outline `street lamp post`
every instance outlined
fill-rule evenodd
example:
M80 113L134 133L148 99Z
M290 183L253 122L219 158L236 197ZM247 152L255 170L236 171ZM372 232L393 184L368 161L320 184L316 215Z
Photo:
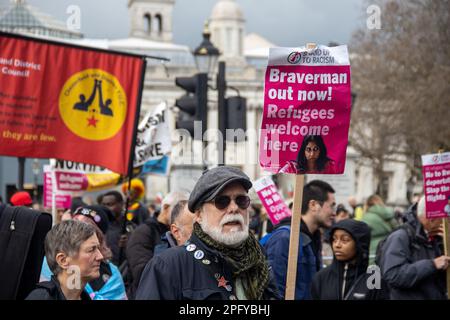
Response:
M38 159L34 159L33 162L32 168L34 177L34 182L33 199L36 203L38 200L38 177L40 173L40 164Z
M221 132L222 141L218 140L218 166L225 165L226 135L225 137L226 124L226 117L227 113L225 99L226 84L225 75L225 62L221 61L219 64L219 68L217 76L218 105L218 112L219 124L218 126L220 134Z
M225 165L225 147L226 141L225 137L226 123L226 108L225 93L226 89L225 70L225 62L221 61L218 66L218 71L216 81L216 88L218 92L218 128L223 138L218 140L218 165ZM208 25L206 21L203 32L203 41L194 51L194 55L198 71L210 74L212 74L216 66L217 61L220 54L219 49L212 44L210 40L210 36L211 36Z
M199 72L204 73L210 74L214 71L218 58L220 54L219 50L211 43L210 38L211 35L209 29L208 22L205 22L204 28L202 33L203 37L202 43L194 50L193 54L195 58L196 65Z
M25 164L26 158L24 157L19 157L18 160L18 189L20 190L24 190L24 184L25 168Z

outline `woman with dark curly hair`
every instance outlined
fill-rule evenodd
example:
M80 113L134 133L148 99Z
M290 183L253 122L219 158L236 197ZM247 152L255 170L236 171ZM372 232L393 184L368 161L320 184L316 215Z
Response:
M307 173L312 174L321 173L332 174L336 173L335 162L327 156L327 149L321 136L317 135L309 135L304 138L302 145L295 161L288 161L284 167L278 172L285 173L290 173L303 174Z

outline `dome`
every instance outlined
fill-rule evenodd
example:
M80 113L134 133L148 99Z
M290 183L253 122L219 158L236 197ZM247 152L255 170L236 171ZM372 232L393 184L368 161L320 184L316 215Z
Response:
M211 18L211 20L244 20L244 16L240 7L236 2L235 0L219 0L221 1L217 2L212 11Z

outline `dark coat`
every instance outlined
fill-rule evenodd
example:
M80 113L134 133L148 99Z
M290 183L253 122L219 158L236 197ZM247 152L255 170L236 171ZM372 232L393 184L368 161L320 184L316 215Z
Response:
M37 284L35 289L27 296L26 300L66 300L66 299L62 291L59 283L56 277L52 276L51 280L43 282ZM81 294L81 300L91 300L88 294L83 290Z
M142 272L146 264L151 260L154 255L155 246L161 242L161 236L169 230L168 226L159 222L154 218L150 218L135 229L128 241L126 251L126 255L132 278L132 286L134 290L137 289Z
M382 282L380 287L369 289L367 284L369 277L373 275L373 272L367 272L369 258L370 236L370 229L366 223L350 219L337 222L330 231L330 241L334 233L338 229L348 232L356 243L356 259L353 263L341 261L339 261L334 257L333 263L328 267L320 271L315 275L312 283L311 292L312 298L316 300L380 300L385 298L385 286ZM344 295L341 294L344 289Z
M154 251L154 255L155 255L159 254L168 249L172 247L176 247L177 245L176 241L170 231L166 231L161 237L161 242L155 246Z
M387 239L383 247L383 253L381 267L384 280L389 284L390 299L425 300L435 300L446 299L445 271L440 271L435 268L433 260L443 254L442 239L438 237L430 240L426 235L422 225L418 220L416 212L418 206L414 204L405 215L405 223L409 223L416 231L415 238L412 240L404 229L399 229L393 232Z
M147 265L142 275L136 296L137 300L231 300L236 299L235 285L232 275L232 269L220 253L217 251L208 247L193 234L190 239L186 242L184 246L179 246L168 249L153 258ZM275 283L271 280L263 295L263 299L267 300L280 298L276 291ZM224 286L218 286L221 282ZM222 278L222 282L218 281Z
M311 298L310 293L310 288L313 277L321 267L321 254L320 231L318 231L312 236L307 228L306 224L302 222L299 242L299 246L295 295L295 300L306 300ZM280 228L281 226L290 225L291 220L289 218L283 220L275 229L264 247L265 248L269 263L272 266L277 285L278 291L284 298L286 284L290 237L290 229Z
M140 202L137 203L139 204L138 208L132 211L133 213L133 217L132 222L136 224L137 225L139 225L143 223L149 219L150 215L148 210L144 204Z

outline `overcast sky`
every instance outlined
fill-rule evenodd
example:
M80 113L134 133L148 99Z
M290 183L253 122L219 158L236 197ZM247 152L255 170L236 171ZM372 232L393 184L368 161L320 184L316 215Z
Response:
M327 44L331 41L342 43L348 43L353 31L364 22L365 9L362 0L236 0L242 9L246 22L246 33L258 33L278 46L298 46L308 42L316 42L322 44ZM69 5L78 5L81 10L81 32L88 38L106 38L111 39L124 38L128 36L130 27L127 4L129 0L25 0L30 4L62 21L66 21L69 15L66 11ZM173 13L173 34L175 43L187 45L192 48L197 46L201 40L201 33L204 21L209 18L213 7L218 0L176 0ZM11 0L0 0L2 7Z

